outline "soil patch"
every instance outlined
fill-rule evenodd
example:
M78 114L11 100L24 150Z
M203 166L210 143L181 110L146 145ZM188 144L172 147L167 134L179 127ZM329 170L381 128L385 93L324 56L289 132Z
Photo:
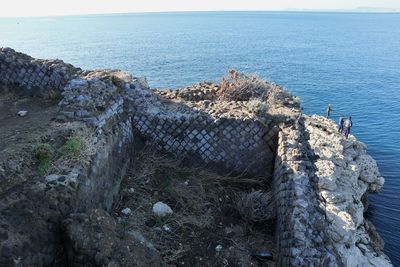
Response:
M56 149L62 146L70 135L73 127L67 123L57 123L56 119L59 109L57 100L49 100L41 98L31 97L22 97L9 93L2 93L0 96L0 123L1 127L0 136L0 193L6 192L7 190L16 185L25 182L35 181L47 172L40 172L38 159L35 155L37 148L43 145ZM22 116L17 115L19 111L27 111L26 115Z
M172 159L149 152L146 150L139 153L133 160L133 165L122 186L121 199L114 208L113 215L120 224L124 227L126 232L137 236L150 246L154 246L160 253L165 262L174 266L275 266L273 261L259 261L250 255L254 253L271 252L275 251L273 239L273 222L269 221L255 222L249 221L244 218L238 208L238 199L241 194L257 190L268 190L269 181L266 177L253 178L220 176L200 169L192 169L180 167L179 163ZM161 200L172 208L173 214L162 217L156 217L152 210L153 205ZM126 214L126 207L131 210Z

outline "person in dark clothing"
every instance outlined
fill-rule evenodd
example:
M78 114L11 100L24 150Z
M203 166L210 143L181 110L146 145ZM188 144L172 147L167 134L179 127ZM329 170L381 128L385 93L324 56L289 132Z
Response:
M333 110L331 104L329 104L326 111L327 113L326 114L326 118L329 118L330 116L330 114Z
M339 127L338 131L339 133L343 133L344 128L344 124L345 118L343 114L341 114L339 120Z

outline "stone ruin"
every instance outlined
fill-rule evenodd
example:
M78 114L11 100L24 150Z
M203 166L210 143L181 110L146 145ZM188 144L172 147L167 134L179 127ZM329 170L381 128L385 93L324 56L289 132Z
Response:
M338 134L335 124L330 120L317 116L308 116L302 113L298 100L276 85L265 83L265 94L247 97L238 101L221 98L221 84L203 83L178 90L152 90L144 79L116 70L102 70L84 71L58 60L37 60L8 48L0 48L0 91L43 97L56 94L61 96L56 120L58 127L75 127L87 129L93 150L89 163L59 168L57 172L35 180L18 184L0 193L0 266L49 266L57 263L57 256L60 251L66 251L69 266L160 266L164 265L157 251L142 244L133 237L122 237L117 226L108 213L118 198L120 185L134 152L144 145L180 159L184 165L207 168L226 175L239 174L251 176L263 175L272 177L276 228L275 233L277 253L275 263L279 266L391 266L389 259L382 252L383 246L372 224L365 219L363 202L368 192L378 192L384 183L375 162L366 152L366 146L351 136L347 140ZM5 166L0 166L0 179L7 175Z

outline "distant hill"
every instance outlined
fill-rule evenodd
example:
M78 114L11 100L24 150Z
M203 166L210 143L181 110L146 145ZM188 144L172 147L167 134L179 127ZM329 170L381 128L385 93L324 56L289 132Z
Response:
M376 12L381 13L400 13L400 8L395 8L375 7L356 7L358 8L348 9L307 9L295 8L285 9L285 11L294 11L313 12L349 12L372 13Z

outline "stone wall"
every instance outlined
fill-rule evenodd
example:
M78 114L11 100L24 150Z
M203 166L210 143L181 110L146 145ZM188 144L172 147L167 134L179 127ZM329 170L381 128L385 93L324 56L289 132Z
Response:
M283 126L279 136L273 183L277 212L276 244L279 252L277 256L278 266L392 266L389 260L382 252L383 246L378 234L370 227L370 223L364 219L364 207L362 201L368 192L377 192L382 187L383 179L379 174L375 161L366 154L365 145L358 141L352 135L348 140L339 134L333 121L317 116L310 117L304 116L293 126Z
M324 218L318 210L318 205L314 188L315 182L312 175L313 169L313 160L314 156L307 146L307 137L304 132L304 123L301 117L296 125L290 126L282 125L282 130L279 134L278 148L277 153L274 172L273 185L277 211L276 245L279 252L277 256L277 266L329 266L329 253L325 255L325 249L323 243L324 236L320 229L324 227Z
M262 120L245 113L247 109L243 103L231 102L219 102L213 97L203 99L211 90L207 88L202 92L197 86L192 92L186 87L182 92L178 90L169 94L162 92L155 93L150 90L137 90L133 92L127 104L130 113L134 114L133 119L133 127L138 136L142 137L146 144L164 152L167 152L183 160L184 164L204 167L212 169L222 173L244 173L250 175L267 175L272 174L276 150L277 134L279 130L272 118ZM193 94L204 96L200 99L193 98ZM226 106L225 110L217 106L219 105Z
M160 150L168 152L175 156L183 159L186 164L193 165L201 165L206 166L221 172L245 173L253 175L271 174L275 154L276 138L278 130L273 124L265 125L258 121L230 119L215 119L205 116L175 117L164 117L148 113L146 114L136 114L133 119L133 124L139 134L144 137L148 144L153 145Z
M91 142L97 142L93 149L93 153L89 165L85 167L79 166L75 168L65 168L39 179L13 188L1 196L0 215L0 233L7 233L6 239L0 239L0 266L39 266L48 266L53 263L64 245L61 235L61 222L67 218L71 213L80 212L85 212L93 208L101 208L109 212L118 195L121 181L125 174L133 150L132 141L131 121L129 117L117 121L110 129L103 129L101 133L97 132Z
M102 138L97 140L103 144L97 150L95 155L91 160L90 166L86 173L82 173L78 178L78 184L76 202L77 211L85 211L94 208L101 208L107 211L111 210L112 206L118 198L119 190L121 182L131 162L130 159L134 151L131 121L131 117L126 117L116 124L112 125L110 129L102 133Z
M68 81L80 71L71 65L67 64L60 60L43 60L35 59L27 55L15 51L9 48L0 48L0 89L11 87L30 95L43 95L51 91L56 92L60 92Z
M70 214L78 212L86 212L95 208L99 208L109 211L118 197L120 184L126 172L134 148L133 144L132 119L123 109L123 102L121 97L117 97L117 88L114 84L109 82L111 77L106 78L98 74L97 78L92 76L83 76L79 79L86 81L87 88L75 81L69 83L69 90L60 103L60 111L55 124L56 129L65 127L81 134L86 141L88 157L86 162L75 161L72 165L65 161L58 162L53 172L44 177L38 177L28 182L13 187L7 192L1 192L0 211L0 234L5 235L0 238L0 266L48 266L55 263L55 259L65 245L61 235L63 230L61 224ZM90 118L96 118L96 124L91 120L85 120L86 116L74 116L81 113L83 101L80 96L84 96L86 102L96 104L95 106L85 105ZM96 87L90 87L91 83L96 81ZM98 97L98 93L102 93L103 98ZM68 116L68 112L72 112L73 116Z

